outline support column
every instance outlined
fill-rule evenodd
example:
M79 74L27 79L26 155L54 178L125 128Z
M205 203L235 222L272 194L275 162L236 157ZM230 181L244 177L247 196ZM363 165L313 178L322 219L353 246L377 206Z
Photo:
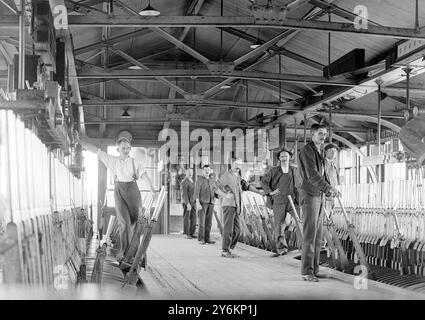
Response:
M21 0L21 6L19 16L19 62L18 83L18 89L25 89L25 1Z
M98 198L97 205L98 203L97 210L97 225L100 226L102 221L102 208L104 204L105 195L107 186L107 169L105 165L100 161L98 161ZM103 151L107 152L107 148L105 145L101 145L100 147L102 151ZM103 233L106 233L107 224L102 227L104 228Z

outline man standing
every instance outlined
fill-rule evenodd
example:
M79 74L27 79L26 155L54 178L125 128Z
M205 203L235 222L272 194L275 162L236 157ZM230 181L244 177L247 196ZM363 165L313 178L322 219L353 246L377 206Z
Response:
M288 251L288 246L284 234L281 233L282 225L285 226L286 213L293 211L288 199L288 194L294 199L296 199L295 178L295 173L293 168L289 166L289 161L292 156L291 152L284 147L277 155L280 165L272 168L262 177L261 184L265 194L271 197L274 218L273 237L276 244L276 253L272 256L277 257L286 254ZM280 251L280 244L284 247Z
M216 193L222 198L223 222L222 249L222 256L228 258L235 258L238 256L230 251L236 246L240 233L240 226L239 217L241 210L241 192L256 189L252 186L241 182L241 178L238 167L240 160L233 158L231 160L230 169L223 174L218 181L219 188L217 188Z
M194 193L193 172L193 170L189 168L186 172L186 176L181 183L181 187L183 210L183 218L184 222L183 233L186 234L188 239L193 239L196 227L196 213Z
M213 244L216 242L210 239L210 233L212 225L212 221L214 204L214 192L210 185L209 178L210 173L210 169L209 165L204 165L203 170L203 176L198 176L196 181L195 186L194 196L196 201L196 205L198 212L199 225L198 232L198 240L200 244Z
M319 262L323 223L323 210L324 194L334 197L339 195L339 192L326 181L324 170L324 160L320 153L320 150L324 143L327 134L327 130L325 126L314 123L311 127L312 141L306 144L299 153L299 160L300 174L302 179L301 194L304 224L303 225L303 234L304 236L302 245L301 272L302 276L305 281L319 282L318 278L325 277L319 274Z
M120 138L117 142L117 151L120 153L118 157L110 155L93 145L80 139L76 133L75 138L76 142L80 144L87 150L97 154L98 157L111 172L114 177L114 191L115 207L120 237L118 250L116 258L119 263L124 257L131 240L133 230L139 215L139 209L141 205L141 196L137 181L139 177L146 179L155 199L156 195L151 180L148 176L141 161L136 160L129 156L131 148L130 141L125 138Z
M340 183L340 179L338 170L335 164L335 160L337 155L338 150L338 146L334 144L330 143L330 144L326 145L324 149L325 153L325 164L324 162L325 173L329 182L332 187L336 188ZM328 213L331 214L334 207L334 198L326 196L325 207Z
M404 148L409 156L415 158L417 161L417 166L419 167L425 165L425 144L423 140L425 136L425 115L421 115L415 117L407 122L401 129L399 133L399 138Z

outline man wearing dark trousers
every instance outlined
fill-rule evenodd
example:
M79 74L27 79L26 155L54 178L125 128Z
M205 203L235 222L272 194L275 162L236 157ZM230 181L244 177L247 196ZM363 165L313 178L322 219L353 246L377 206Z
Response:
M239 217L241 210L241 192L256 189L245 182L243 184L238 169L238 165L241 161L232 157L231 162L230 169L223 174L218 181L219 187L216 191L217 195L222 198L223 222L222 249L222 256L228 258L235 258L239 256L231 252L235 247L238 241L240 233L240 228Z
M326 127L314 123L311 127L312 141L306 144L299 153L299 162L300 174L302 179L301 192L301 203L303 211L303 234L304 236L302 245L301 268L302 278L306 281L318 282L318 279L326 276L319 274L319 262L323 223L323 208L325 195L333 197L338 196L339 192L329 184L325 177L324 166L324 160L320 152L321 148L324 144L327 133Z
M194 194L193 171L191 168L186 171L186 176L181 183L180 187L182 195L181 195L183 207L183 218L184 222L183 233L186 234L187 238L190 239L194 238L196 227L196 204Z
M273 215L273 237L276 244L276 253L272 256L277 257L286 254L288 251L288 246L286 242L284 233L282 233L282 225L285 226L285 221L287 212L292 212L293 210L289 202L288 195L290 195L294 200L296 199L295 178L295 173L293 168L289 166L289 161L292 156L291 152L285 148L284 148L278 152L277 156L280 162L279 166L273 167L262 177L261 182L262 187L266 195L270 196L272 201ZM282 250L280 247L282 245Z
M198 232L198 240L200 244L213 244L216 242L210 239L210 234L212 223L213 212L214 202L214 192L211 186L209 181L210 169L209 165L204 165L203 172L203 176L198 176L196 181L195 186L194 196L196 201L196 205L198 212L199 225Z

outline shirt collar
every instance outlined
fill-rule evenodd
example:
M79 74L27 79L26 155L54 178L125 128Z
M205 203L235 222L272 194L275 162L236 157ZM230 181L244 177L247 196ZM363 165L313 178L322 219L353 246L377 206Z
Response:
M121 161L126 161L132 157L128 156L123 159L118 156L118 159Z

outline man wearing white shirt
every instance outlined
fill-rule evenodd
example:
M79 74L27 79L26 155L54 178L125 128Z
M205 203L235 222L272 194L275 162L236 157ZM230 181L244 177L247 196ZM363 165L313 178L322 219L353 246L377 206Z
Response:
M144 178L147 182L155 198L155 192L151 181L147 174L141 161L135 159L129 156L131 148L130 141L125 138L120 138L117 142L117 149L119 156L108 155L107 153L87 142L83 141L76 135L76 141L89 151L96 153L98 157L112 173L114 177L114 191L115 207L120 236L118 252L116 258L119 263L122 260L130 243L134 226L138 219L139 213L139 209L141 205L141 197L137 182L139 177Z

